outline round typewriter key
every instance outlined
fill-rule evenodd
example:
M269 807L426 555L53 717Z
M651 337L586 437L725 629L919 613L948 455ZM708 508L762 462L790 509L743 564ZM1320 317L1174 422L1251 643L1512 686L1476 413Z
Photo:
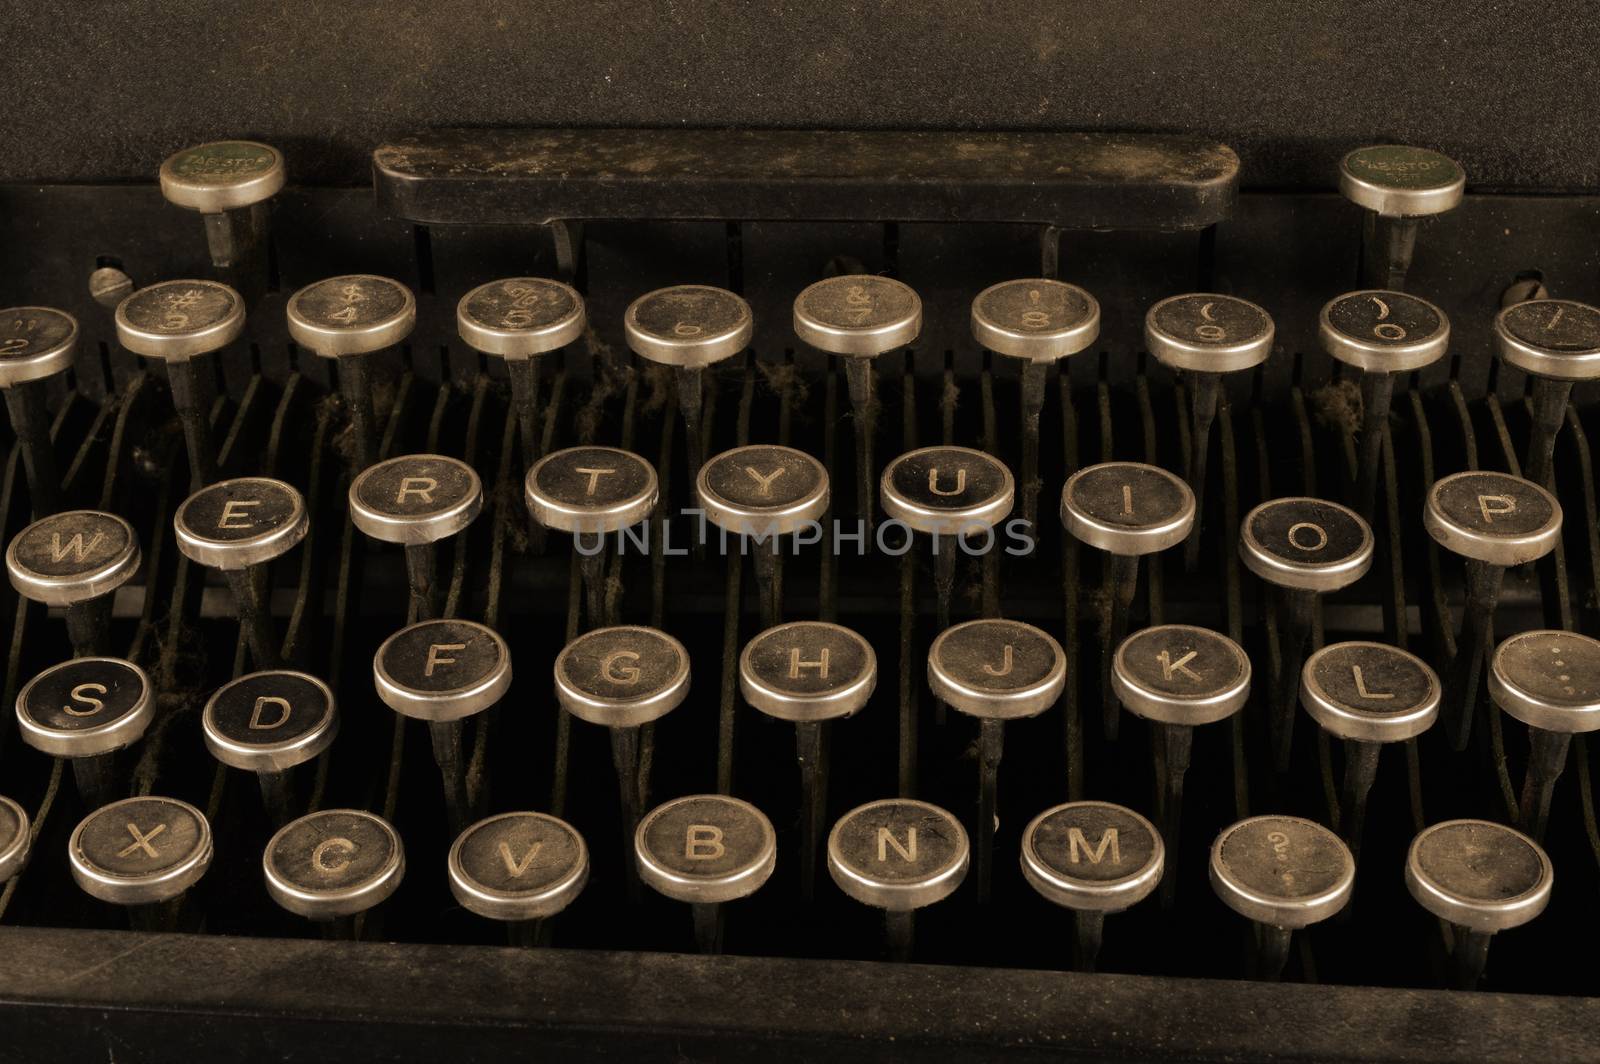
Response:
M691 480L697 476L703 455L701 416L703 403L703 370L740 353L748 346L753 332L753 319L750 307L742 297L723 289L700 285L680 285L653 291L635 300L625 311L624 326L629 348L642 359L673 367L679 404L687 437L688 470Z
M377 432L366 355L400 344L409 337L415 325L416 305L411 289L391 279L370 275L347 275L316 282L297 291L287 303L288 330L292 340L321 357L337 359L339 387L349 414L355 444L354 465L358 471L372 464L377 454Z
M798 338L816 349L842 357L855 428L857 460L858 509L867 526L873 525L872 489L877 477L874 450L877 413L875 358L914 343L922 328L922 306L920 298L910 287L889 277L862 273L830 277L810 285L796 297L793 306L793 327Z
M1102 942L1105 915L1122 912L1148 897L1163 877L1165 847L1160 834L1150 822L1132 810L1108 802L1082 801L1052 807L1035 817L1023 831L1020 864L1024 878L1043 897L1074 912L1078 968L1093 972Z
M434 543L465 530L482 510L482 489L478 474L465 462L441 455L423 454L395 457L365 468L352 482L348 492L350 518L357 528L374 539L404 545L410 597L410 613L413 620L431 619L436 613L436 561Z
M776 836L769 819L752 804L724 795L694 795L674 799L650 811L639 823L633 840L638 871L643 881L664 896L692 905L697 944L702 953L718 953L721 949L721 904L752 895L771 877L776 861Z
M457 833L466 826L469 803L462 747L462 721L495 705L509 688L512 674L509 648L498 634L482 624L458 619L436 619L415 623L390 636L379 648L374 657L374 681L380 699L400 715L428 722L436 762L440 770L451 827Z
M1133 714L1151 722L1158 733L1161 752L1157 776L1161 782L1159 816L1167 849L1177 853L1185 777L1191 757L1194 727L1229 719L1245 705L1250 693L1252 666L1244 650L1228 637L1209 629L1170 623L1137 631L1119 644L1113 658L1110 687L1116 699ZM1164 882L1163 906L1171 906L1177 881L1170 877Z
M1520 826L1538 841L1543 838L1555 784L1565 766L1571 735L1600 729L1600 641L1569 631L1543 630L1520 633L1500 643L1492 658L1488 683L1491 698L1501 710L1528 726L1531 746L1520 802Z
M478 822L459 835L449 851L448 870L452 893L463 908L483 918L506 922L515 942L532 945L536 939L536 922L560 914L581 893L589 877L589 857L584 840L571 825L555 817L535 812L508 812Z
M31 850L31 830L30 819L24 809L16 801L0 795L0 886L16 877L26 866Z
M1285 966L1292 931L1328 919L1346 906L1352 891L1356 866L1351 853L1335 833L1312 821L1290 816L1270 815L1249 818L1224 829L1213 844L1210 861L1210 881L1219 898L1231 909L1258 924L1258 978L1276 982Z
M68 630L76 656L91 656L102 653L110 622L113 593L136 573L142 557L135 532L125 519L102 511L79 510L56 514L36 521L12 539L6 550L6 565L11 583L21 596L48 606L65 607Z
M17 307L0 310L0 391L4 392L8 415L20 448L34 516L49 514L60 508L60 485L54 448L50 435L51 421L47 407L47 380L73 367L80 329L74 316L48 307Z
M202 279L163 282L131 293L118 305L114 317L119 343L128 351L165 362L175 408L182 425L190 463L191 485L196 491L216 476L216 454L210 433L209 415L214 393L214 370L206 356L224 348L240 337L245 325L245 303L237 291L227 285Z
M257 774L265 807L274 824L282 825L292 819L294 799L291 769L321 755L335 740L339 724L334 695L324 682L308 674L286 670L250 673L220 687L207 702L202 713L202 728L207 749L222 764Z
M1281 663L1270 720L1275 767L1279 773L1288 771L1302 665L1315 625L1319 593L1341 589L1359 580L1372 566L1374 537L1368 523L1349 508L1322 499L1293 497L1268 501L1252 509L1243 520L1238 550L1247 568L1259 578L1278 587Z
M749 704L766 715L794 722L801 788L801 879L803 899L809 901L814 895L815 861L826 806L827 784L826 726L829 721L852 716L867 704L877 684L877 660L871 645L855 632L833 623L804 621L769 627L745 646L739 662L741 692Z
M979 619L944 630L932 643L927 664L928 685L940 700L960 712L980 719L977 869L979 902L987 902L989 895L995 826L997 822L997 778L1003 747L1004 721L1038 715L1057 702L1066 683L1067 663L1065 652L1055 639L1042 630L1022 622L998 619Z
M910 960L913 943L913 911L940 901L954 893L966 876L971 855L965 829L952 814L934 805L912 799L885 799L862 805L845 814L832 828L827 845L830 876L844 893L858 902L885 910L889 952L894 961Z
M1414 899L1430 913L1454 926L1456 934L1453 955L1457 985L1462 989L1474 989L1483 973L1490 937L1497 932L1521 926L1545 911L1554 879L1550 860L1537 842L1510 828L1484 820L1455 820L1432 825L1415 837L1409 849L1405 872L1406 885Z
M1428 493L1423 515L1424 527L1441 546L1464 557L1467 597L1455 650L1443 687L1454 749L1463 750L1468 744L1477 703L1483 663L1492 642L1493 618L1506 568L1534 561L1550 552L1559 540L1563 518L1562 507L1552 494L1530 481L1504 473L1469 471L1438 479Z
M266 566L302 542L309 527L304 497L294 487L282 481L263 477L243 477L222 481L194 493L181 504L173 519L179 549L190 561L221 571L233 592L253 658L260 667L276 667L280 650L270 611L270 580Z
M1268 360L1275 340L1275 325L1269 314L1257 304L1236 297L1213 293L1193 293L1169 297L1153 305L1146 314L1144 335L1147 349L1159 361L1174 371L1187 375L1190 386L1191 423L1189 484L1195 499L1196 518L1186 544L1185 567L1192 572L1198 566L1200 522L1203 516L1211 430L1217 411L1223 374L1250 370Z
M1409 740L1428 730L1437 716L1441 700L1440 680L1431 668L1417 656L1390 645L1360 641L1331 644L1310 654L1301 672L1300 701L1312 718L1331 736L1344 740L1345 759L1339 831L1353 853L1359 853L1368 795L1375 778L1382 744Z
M349 923L341 927L332 923L365 913L392 896L405 874L405 854L399 834L385 819L355 808L315 811L284 826L268 842L262 862L268 894L282 908L309 919L329 922L330 933L353 938Z
M1068 478L1062 492L1060 515L1063 525L1077 539L1105 553L1104 583L1111 609L1103 613L1101 669L1104 734L1111 740L1118 736L1119 712L1109 684L1112 652L1127 634L1131 609L1137 588L1140 556L1164 550L1186 540L1196 519L1196 499L1190 487L1180 478L1157 466L1131 462L1108 462L1081 469Z
M1362 284L1394 290L1403 290L1415 248L1418 219L1449 211L1460 203L1465 189L1465 174L1459 164L1440 153L1423 148L1398 145L1376 145L1355 149L1344 156L1340 168L1339 190L1350 201L1365 209L1361 272Z
M1574 301L1551 299L1533 299L1503 308L1494 321L1496 352L1502 361L1533 376L1532 425L1524 472L1530 481L1543 485L1550 477L1555 441L1565 418L1573 386L1578 382L1600 379L1600 309Z
M68 857L73 878L81 889L98 900L131 908L130 917L141 930L169 930L176 921L176 907L185 891L205 874L213 858L212 830L202 812L186 802L166 797L143 796L124 799L94 810L77 825L68 842Z
M1343 294L1325 304L1319 315L1319 338L1324 351L1339 361L1361 370L1362 422L1356 508L1370 521L1374 510L1383 435L1387 427L1396 375L1414 372L1434 363L1447 352L1451 324L1442 310L1427 301L1398 291L1368 290Z
M517 277L493 281L470 290L457 305L457 326L462 340L477 351L503 359L511 385L513 408L518 419L525 465L530 466L539 458L539 390L536 357L562 348L582 338L587 326L584 298L571 286L547 278Z
M1010 470L997 459L981 451L955 446L934 446L908 452L890 462L881 476L880 495L884 515L916 531L931 535L936 567L937 622L941 630L950 626L950 604L953 591L958 545L955 538L981 533L992 548L995 530L1011 513L1014 501L1014 481Z
M53 756L70 759L81 798L86 806L97 807L113 799L118 787L114 753L141 739L154 715L153 689L147 674L134 663L115 658L82 657L48 668L29 681L17 695L16 710L21 736L28 745Z
M779 623L782 598L782 538L808 528L818 528L830 504L829 480L823 464L802 451L775 445L751 445L728 450L708 460L702 467L696 485L697 499L708 521L726 534L738 535L742 553L748 543L752 548L764 623L769 626Z
M268 223L268 201L284 187L286 175L282 153L267 144L231 139L188 147L167 158L159 169L159 185L169 203L198 212L204 219L209 250L214 265L219 268L233 267L258 246L265 243Z
M586 591L589 627L605 625L609 613L605 599L606 536L648 518L658 505L659 491L655 466L634 453L610 447L580 446L551 453L533 466L525 476L525 502L533 521L544 527L573 534ZM593 537L592 544L585 544L585 535Z
M566 711L583 721L608 727L618 782L625 842L631 845L632 833L648 790L648 778L641 773L639 729L678 707L689 693L690 661L686 647L667 633L640 625L597 629L578 637L560 652L553 667L557 700Z
M1093 295L1078 286L1040 277L1001 282L986 289L973 299L971 311L971 333L977 342L990 351L1022 361L1020 386L1023 439L1021 478L1024 519L1033 524L1037 516L1039 426L1050 365L1089 347L1099 338L1100 308Z

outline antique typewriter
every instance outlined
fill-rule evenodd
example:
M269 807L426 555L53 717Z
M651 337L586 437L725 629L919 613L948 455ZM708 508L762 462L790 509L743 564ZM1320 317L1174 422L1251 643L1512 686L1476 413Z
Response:
M0 380L6 403L0 833L0 1060L389 1059L1396 1059L1593 1059L1600 858L1590 731L1600 727L1600 492L1588 434L1600 425L1595 205L1561 169L1475 178L1471 152L1389 138L1382 123L1277 153L1189 133L544 126L463 119L323 146L250 128L134 140L142 181L33 180L13 164L0 196Z

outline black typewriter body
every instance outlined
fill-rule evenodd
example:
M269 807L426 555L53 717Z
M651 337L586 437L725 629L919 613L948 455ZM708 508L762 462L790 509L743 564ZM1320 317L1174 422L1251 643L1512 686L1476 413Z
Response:
M165 794L201 810L214 832L211 866L174 907L138 918L79 889L66 853L87 805L70 767L26 742L11 708L28 679L74 654L65 615L0 586L0 642L6 656L0 788L33 818L32 856L0 894L0 1060L111 1059L923 1059L1483 1060L1600 1058L1600 976L1585 960L1600 931L1594 742L1573 736L1541 840L1555 874L1547 910L1495 936L1478 989L1451 989L1451 932L1407 892L1407 845L1428 825L1463 817L1517 825L1530 732L1473 684L1470 745L1454 751L1442 725L1382 748L1345 911L1293 934L1281 982L1261 980L1252 923L1222 903L1207 876L1213 840L1234 821L1274 812L1338 827L1346 749L1297 706L1287 772L1272 764L1286 606L1239 555L1240 520L1262 501L1300 495L1354 504L1362 464L1362 373L1324 352L1318 314L1332 297L1363 287L1365 211L1335 190L1344 153L1369 143L1423 144L1460 162L1468 188L1458 207L1419 222L1403 286L1449 316L1449 353L1396 379L1377 470L1371 571L1316 602L1310 645L1362 639L1406 648L1446 675L1470 590L1464 564L1424 529L1423 504L1436 480L1470 469L1522 475L1536 411L1534 380L1496 355L1495 314L1527 297L1600 303L1600 175L1591 126L1594 16L1576 4L1530 14L1352 3L1290 14L1250 5L951 5L899 7L467 5L449 14L363 3L311 17L253 2L198 17L178 4L56 27L44 8L10 13L23 48L6 62L33 87L0 111L0 306L53 306L78 320L77 358L41 388L63 509L103 509L130 522L144 561L113 599L104 650L146 671L155 703L144 738L115 755L116 795ZM952 896L918 910L911 963L888 960L883 913L839 891L819 856L813 897L802 896L796 728L753 709L739 687L739 653L760 630L772 571L696 537L694 481L673 369L631 352L624 314L647 291L689 283L742 295L754 326L740 352L703 370L701 454L779 443L817 458L832 485L828 521L860 518L859 424L866 413L877 463L867 493L882 523L876 473L901 454L942 444L974 448L1017 472L1015 517L1037 471L1030 551L956 555L949 620L1001 617L1038 626L1065 650L1065 687L1044 713L1005 723L987 900L973 870ZM1249 701L1229 719L1196 727L1168 891L1106 918L1097 971L1075 970L1073 912L1040 896L1018 866L1023 827L1055 804L1097 798L1157 818L1164 767L1160 728L1125 711L1115 740L1105 734L1107 632L1116 624L1111 557L1063 529L1060 491L1074 471L1116 459L1191 475L1194 379L1153 356L1143 330L1152 304L1191 291L1258 302L1277 330L1265 363L1222 380L1209 439L1196 566L1175 546L1142 563L1125 626L1200 625L1237 641L1254 667ZM359 453L342 364L291 338L286 306L304 286L346 274L393 278L415 298L415 329L365 358L375 458L434 453L467 462L481 481L481 513L431 555L434 612L496 630L510 652L510 690L462 729L461 770L472 819L523 809L564 817L588 843L588 883L567 908L524 939L461 906L446 875L452 832L426 723L399 715L374 691L373 654L415 611L405 551L355 528L346 498ZM114 308L136 289L185 278L223 280L241 292L247 316L239 338L193 363L218 477L277 477L304 496L309 532L255 579L286 664L325 681L338 702L339 736L289 781L292 810L351 808L381 814L404 840L405 876L389 899L331 933L269 897L261 857L276 828L250 773L218 763L200 729L211 693L258 665L232 584L179 548L173 516L195 486L180 403L193 383L119 341ZM602 612L681 640L691 664L688 697L642 735L647 809L684 794L729 793L765 812L776 834L776 870L755 894L722 905L720 954L699 953L690 906L639 886L606 731L563 710L551 682L557 654L591 624L584 563L567 534L535 527L524 493L529 459L583 444L631 450L654 468L662 496L649 544L608 555ZM926 678L942 570L925 535L869 535L786 552L778 601L783 621L836 620L874 647L877 686L863 709L828 725L824 829L874 799L917 797L955 814L976 847L985 728L937 704ZM1585 381L1562 409L1548 484L1563 512L1555 550L1505 572L1491 624L1495 639L1539 628L1600 636L1600 382ZM289 172L254 246L219 267L200 216L163 198L156 169L179 148L230 137L273 144ZM582 337L534 360L533 420L521 420L506 362L462 341L456 305L475 286L509 276L559 279L583 293ZM795 336L794 297L816 280L857 274L904 281L922 300L917 338L875 358L871 403L854 403L855 368ZM973 339L972 297L1016 277L1068 280L1099 301L1098 339L1038 374ZM4 427L0 520L8 543L38 516L18 435ZM1019 410L1041 380L1043 400L1034 455ZM197 71L193 57L213 53L237 68Z

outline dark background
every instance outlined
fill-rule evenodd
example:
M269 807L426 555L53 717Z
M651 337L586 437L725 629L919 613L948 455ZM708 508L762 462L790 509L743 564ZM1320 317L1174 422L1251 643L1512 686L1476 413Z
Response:
M1592 124L1599 106L1593 6L1585 3L1385 2L922 0L877 3L506 0L496 3L378 0L315 4L266 0L38 3L5 0L1 5L0 181L151 180L165 155L190 143L223 137L258 137L284 149L296 184L364 185L371 148L388 136L437 125L1085 129L1187 131L1226 141L1240 151L1247 188L1330 187L1338 154L1359 143L1388 139L1436 147L1464 163L1474 189L1586 190L1600 187Z

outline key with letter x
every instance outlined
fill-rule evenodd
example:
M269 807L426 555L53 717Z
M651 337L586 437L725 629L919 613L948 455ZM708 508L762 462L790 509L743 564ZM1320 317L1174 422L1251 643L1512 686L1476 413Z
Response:
M84 891L99 900L130 907L130 918L138 930L173 930L184 892L204 875L213 858L211 827L202 813L188 803L165 797L141 796L121 800L93 811L78 824L69 841L68 854L73 878Z

